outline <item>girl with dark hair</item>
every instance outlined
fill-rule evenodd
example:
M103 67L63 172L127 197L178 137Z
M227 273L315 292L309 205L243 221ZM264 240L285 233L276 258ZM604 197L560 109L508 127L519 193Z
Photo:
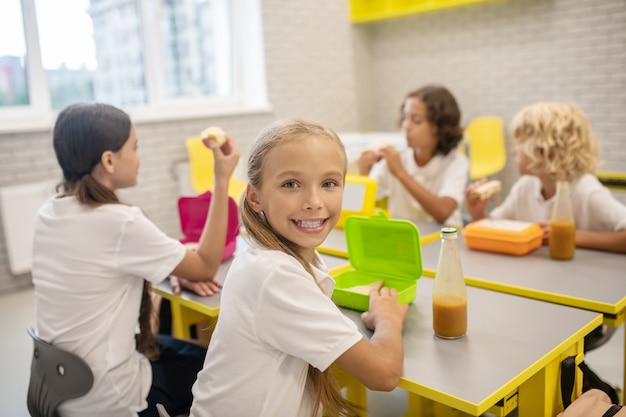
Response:
M361 335L356 325L341 312L331 299L334 283L316 249L326 238L340 216L347 161L344 147L334 132L318 124L301 120L288 120L275 122L261 132L251 150L248 162L248 186L240 204L242 220L251 241L250 247L238 254L228 272L221 299L220 314L204 366L193 388L194 402L190 413L194 417L286 416L291 417L315 417L324 414L330 417L357 415L354 407L343 398L329 365L335 363L373 390L393 390L399 381L403 362L402 330L408 306L398 303L397 290L386 288L370 292L370 309L362 315L363 324L375 332L368 341Z
M387 198L387 208L393 218L432 221L451 226L462 226L461 210L468 178L469 163L467 157L455 151L463 136L463 130L460 125L461 113L454 96L444 87L436 85L428 85L407 94L402 104L400 123L407 141L407 148L399 150L390 145L377 149L366 148L358 158L357 163L360 175L368 175L378 181L377 199Z
M215 293L220 286L213 278L220 264L226 238L228 209L228 183L240 156L237 147L230 137L220 148L212 141L208 144L215 157L215 186L206 224L197 252L189 251L178 241L167 236L145 217L139 208L121 202L115 191L136 185L140 162L135 128L127 114L115 106L96 104L72 104L59 113L53 132L53 145L64 180L57 188L58 194L50 199L40 208L35 221L32 272L35 289L37 329L41 338L84 359L94 372L94 385L84 397L64 402L59 410L61 416L158 416L155 406L158 401L175 413L188 411L191 404L191 388L207 350L196 345L163 336L156 338L151 333L151 309L150 284L158 283L171 274L193 281L203 281ZM140 332L135 336L138 319Z

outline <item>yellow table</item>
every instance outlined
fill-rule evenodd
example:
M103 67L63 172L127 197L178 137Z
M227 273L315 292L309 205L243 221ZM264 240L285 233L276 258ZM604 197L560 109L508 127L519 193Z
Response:
M468 287L468 332L465 337L454 340L445 340L434 336L432 328L432 306L431 301L433 280L421 278L418 282L416 299L410 307L404 331L405 356L403 374L398 386L409 392L409 407L407 416L423 416L428 399L434 401L436 416L459 416L459 411L476 417L487 412L503 417L517 407L519 417L552 417L562 410L560 391L560 364L564 358L574 355L579 363L583 359L584 337L602 322L602 314L473 287ZM373 334L361 324L359 311L341 310L358 325L362 333L368 336ZM574 392L579 395L581 391L580 375ZM354 391L359 384L354 380L345 382L354 385Z
M171 305L172 321L172 330L173 336L184 339L191 337L190 330L190 326L208 319L210 325L214 325L219 314L221 298L221 293L206 297L199 296L189 291L184 291L179 295L173 294L169 283L167 280L157 285L152 287L153 292L169 300ZM215 277L216 281L223 283L229 268L234 258L230 258L221 264ZM345 259L321 254L322 258L329 269L338 267L346 263ZM246 246L241 237L238 237L238 250Z
M626 190L626 172L618 171L600 171L595 174L602 184L611 189L620 190Z
M219 314L219 309L221 298L221 293L206 297L199 296L189 291L182 291L180 295L173 294L168 280L157 285L153 285L152 291L157 294L170 301L171 314L172 320L172 335L178 338L187 339L191 337L190 330L191 326L207 319L211 325L214 325ZM223 262L216 275L216 281L223 283L229 267L232 262L233 258L230 258Z
M476 288L468 288L469 321L467 337L456 340L445 340L434 337L432 330L432 309L431 304L432 280L422 278L418 282L416 299L410 308L404 333L405 354L404 371L399 387L409 392L409 415L422 415L427 405L426 399L436 402L437 416L458 415L452 408L476 417L488 411L501 417L517 407L519 417L546 417L555 415L561 406L558 379L561 359L574 354L579 362L583 359L584 336L602 323L602 314ZM153 290L171 300L174 334L178 337L189 337L189 326L208 318L216 321L219 311L220 294L209 297L201 297L185 292L180 295L173 295L166 281ZM362 384L338 368L334 368L342 386L346 387L346 396L353 401L366 407L366 391ZM372 333L361 325L359 312L343 309L344 313L358 324L363 334L368 336ZM346 259L323 256L329 268L339 267ZM218 271L218 280L222 280L231 262L227 260ZM581 383L579 374L575 392L580 395Z
M458 243L461 262L467 285L469 285L584 309L604 314L604 324L616 327L624 323L626 312L626 255L577 248L575 258L570 261L557 261L550 259L547 246L543 246L527 255L520 257L470 250L465 246L463 238L459 237ZM434 277L437 266L440 245L436 242L421 246L424 276ZM624 362L624 386L626 386L626 336L625 339Z

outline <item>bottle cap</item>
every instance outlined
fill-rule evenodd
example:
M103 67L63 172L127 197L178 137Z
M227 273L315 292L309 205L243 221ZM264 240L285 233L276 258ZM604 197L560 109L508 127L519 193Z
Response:
M457 236L457 229L453 227L445 227L441 229L440 235L443 239L444 237L451 238L456 238Z

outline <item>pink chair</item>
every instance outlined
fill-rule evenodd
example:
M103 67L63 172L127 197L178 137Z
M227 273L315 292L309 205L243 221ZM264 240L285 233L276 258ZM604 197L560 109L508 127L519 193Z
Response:
M191 243L198 242L200 238L207 217L212 195L211 190L194 197L180 197L178 201L178 208L181 227L184 237L179 240L183 243ZM236 238L239 232L238 206L232 197L229 197L228 226L225 246L222 260L225 260L232 256L236 248Z

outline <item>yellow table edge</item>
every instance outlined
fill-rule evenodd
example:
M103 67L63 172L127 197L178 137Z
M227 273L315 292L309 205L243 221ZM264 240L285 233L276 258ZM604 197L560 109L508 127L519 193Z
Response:
M321 246L316 248L319 253L320 253L343 258L348 259L348 252L340 249L333 248Z
M475 415L479 415L488 411L499 401L514 392L520 385L519 380L525 381L545 367L550 362L549 357L556 350L560 350L582 339L595 328L602 324L602 316L599 312L597 317L540 359L480 403L475 404L436 390L427 389L403 378L399 382L398 387L404 389L409 392L427 397L433 401L445 404L467 413ZM160 295L178 305L213 318L219 315L219 307L209 307L192 300L185 299L168 291L153 286L153 292ZM334 274L349 270L353 267L348 264L331 269L329 273Z
M610 304L606 303L589 301L578 297L561 295L537 290L530 290L526 288L483 280L479 278L466 276L465 279L467 285L525 297L584 309L599 312L605 314L616 316L623 314L626 309L626 297L624 297L616 304ZM434 278L437 271L429 269L423 269L423 276Z
M209 317L216 317L219 315L220 307L211 307L207 306L195 301L183 298L179 295L176 295L169 292L153 286L152 289L153 292L160 295L165 298L177 304L188 308L195 311L206 315Z
M599 171L595 173L595 174L599 181L605 186L610 189L622 191L626 190L626 172L610 171Z
M619 180L626 181L626 172L610 171L598 171L595 173L597 177L602 179Z
M490 410L497 402L506 397L516 390L533 376L543 369L556 358L550 358L558 355L554 352L565 351L568 347L573 346L578 342L584 340L584 337L594 329L602 324L602 316L599 312L596 317L576 332L508 382L502 386L491 395L479 403L473 403L444 393L440 391L426 388L402 377L398 386L406 391L426 397L436 402L442 403L471 415L478 416Z

